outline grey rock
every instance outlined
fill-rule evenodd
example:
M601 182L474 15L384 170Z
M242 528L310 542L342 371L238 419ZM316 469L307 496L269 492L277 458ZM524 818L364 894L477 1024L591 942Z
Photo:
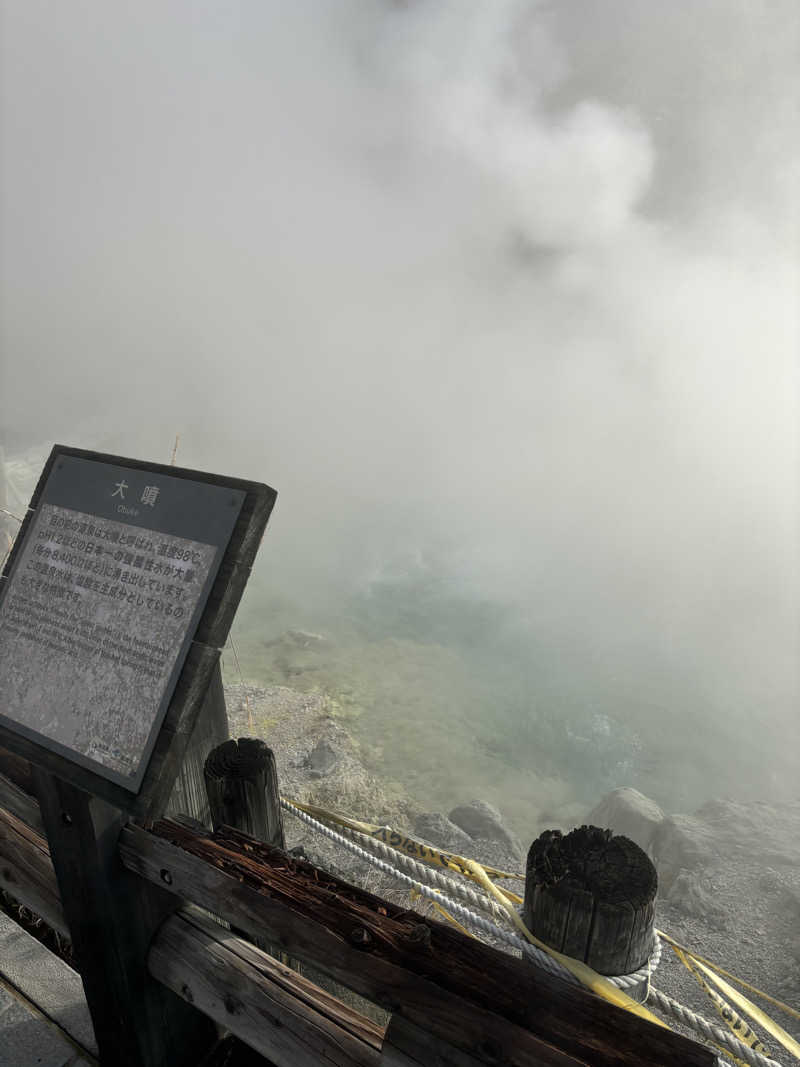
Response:
M784 914L788 916L790 920L795 923L800 923L800 890L785 886L781 890L781 908Z
M330 644L330 640L324 635L298 629L289 629L279 636L263 643L265 647L272 647L278 645L286 645L304 649L318 650L324 648Z
M329 741L323 738L314 747L307 758L306 765L309 769L310 777L318 778L330 774L336 767L340 759L340 754Z
M614 790L605 796L585 819L587 824L613 830L614 834L626 836L646 852L650 850L654 835L665 819L664 813L655 802L635 789L625 787Z
M468 851L472 843L472 838L442 813L438 812L420 814L415 823L415 833L426 841L440 849L460 853Z
M774 869L767 867L759 880L759 888L766 893L773 893L781 889L781 882L778 874Z
M662 891L668 892L680 869L699 871L710 865L716 865L723 859L737 863L755 864L770 868L764 875L770 885L778 885L778 869L800 867L800 801L783 804L751 803L717 799L707 803L693 815L673 815L665 818L655 830L651 843L652 854L658 870Z
M758 801L746 803L725 799L713 799L694 813L713 833L720 846L731 856L741 856L758 861L765 865L781 867L800 867L800 800L781 804L772 804Z
M504 826L500 812L490 804L481 800L473 800L468 804L454 808L449 814L449 819L471 837L479 840L483 839L502 843L517 858L522 858L523 852L519 839Z
M653 857L658 873L661 890L667 894L681 870L700 870L719 859L719 848L712 829L696 817L677 814L665 818L654 833L651 844Z
M286 636L295 643L304 648L321 648L326 646L331 643L328 638L324 635L312 632L301 630L288 630Z
M727 916L725 910L715 899L708 885L697 874L682 868L675 878L666 896L669 903L677 910L693 918L699 918L721 929L727 928Z
M471 836L481 838L491 838L495 827L503 822L499 810L486 801L474 799L467 804L454 808L450 813L449 818Z

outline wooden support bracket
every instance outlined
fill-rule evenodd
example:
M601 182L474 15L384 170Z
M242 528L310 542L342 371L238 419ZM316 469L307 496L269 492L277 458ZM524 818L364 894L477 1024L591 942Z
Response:
M127 1067L192 1067L216 1039L216 1029L207 1017L158 984L146 970L147 949L157 928L181 903L170 893L131 875L121 864L117 850L119 834L128 818L121 811L42 770L34 768L33 775L76 963L84 985L102 1062Z

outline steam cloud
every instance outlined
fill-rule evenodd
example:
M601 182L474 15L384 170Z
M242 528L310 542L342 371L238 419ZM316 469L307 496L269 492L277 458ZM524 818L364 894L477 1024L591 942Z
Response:
M176 431L182 433L180 462L269 481L281 494L261 563L305 595L367 579L399 551L437 543L469 586L518 605L535 639L570 643L574 657L623 692L632 688L669 716L672 700L695 700L699 715L716 716L721 743L737 744L731 780L743 765L742 738L774 790L790 789L798 738L797 194L798 182L798 9L794 0L673 4L450 0L111 4L90 0L63 5L2 3L2 370L0 418L7 441L57 439L165 461Z

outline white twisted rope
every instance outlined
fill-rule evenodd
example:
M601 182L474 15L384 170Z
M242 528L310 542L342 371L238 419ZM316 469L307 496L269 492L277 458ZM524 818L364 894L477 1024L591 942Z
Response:
M335 831L283 799L280 800L284 809L369 862L374 862L374 856L364 851L364 846L384 856L392 874L399 876L398 867L404 867L418 875L418 880L410 880L415 889L420 889L420 882L442 890L451 896L449 901L440 893L423 895L454 910L452 897L457 896L474 906L482 908L504 923L510 921L507 912L496 902L472 889L467 885L445 876L431 867L401 853L377 839L346 828L340 828ZM561 977L568 975L571 980L578 982L545 952L508 930L499 931L492 923L485 927L483 917L474 915L482 924L472 923L481 931L495 937L501 936L509 944L521 949L541 967L553 974ZM652 953L646 964L636 971L624 976L609 977L609 981L623 990L633 988L648 980L660 963L663 945L656 935ZM360 845L344 840L344 835L360 842Z
M563 969L553 957L509 930L501 927L422 882L399 871L394 862L396 855L391 863L382 860L365 849L344 837L337 831L331 829L282 798L281 807L328 838L386 874L390 874L432 901L445 906L459 918L489 936L504 941L516 949L520 949L539 966L560 977L568 974L572 981L573 976ZM657 945L651 958L660 957L661 949L660 939L656 937ZM636 985L645 979L650 970L643 969ZM623 975L627 982L634 975ZM609 978L609 982L615 982L614 978Z
M379 855L392 864L414 874L422 881L451 895L459 898L467 904L484 910L498 920L505 921L507 915L503 908L494 900L470 887L467 883L459 881L394 849L378 839L347 827L340 827L338 832Z
M281 806L292 815L363 860L418 891L422 895L447 907L455 916L484 933L518 949L537 965L560 978L579 985L578 980L550 956L509 930L501 927L440 892L425 882L415 879L404 873L396 866L398 859L410 859L392 849L392 863L383 860L281 798ZM706 1038L730 1050L753 1067L783 1067L778 1062L762 1055L739 1041L731 1034L711 1024L704 1018L649 985L649 978L661 959L662 943L656 934L654 948L647 965L632 975L609 977L609 981L621 988L637 985L643 980L648 979L648 994L646 1000L651 1000L664 1010ZM439 874L428 867L423 867L425 878ZM370 844L382 845L381 852L388 847L375 839L366 838ZM718 1059L719 1067L730 1067L722 1060Z
M707 1039L727 1048L739 1059L744 1060L753 1067L782 1067L778 1062L761 1054L739 1041L728 1031L709 1023L703 1016L698 1015L657 989L651 987L648 999L680 1022L695 1030Z

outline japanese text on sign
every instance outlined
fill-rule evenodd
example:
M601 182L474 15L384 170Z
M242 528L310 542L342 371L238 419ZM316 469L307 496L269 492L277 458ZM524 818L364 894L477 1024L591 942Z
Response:
M0 611L0 683L5 712L19 723L123 775L135 774L191 620L218 550L214 546L43 503L20 556Z

